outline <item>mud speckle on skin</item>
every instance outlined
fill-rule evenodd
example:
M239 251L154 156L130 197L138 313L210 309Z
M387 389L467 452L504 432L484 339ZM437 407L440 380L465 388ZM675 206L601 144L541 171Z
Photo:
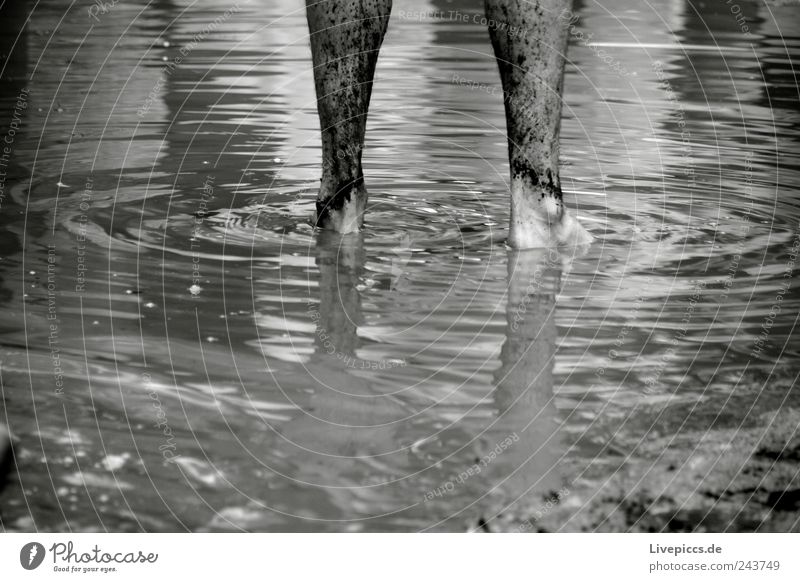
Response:
M545 15L544 8L537 3L512 3L486 0L486 18L493 21L514 23L517 28L525 30L525 34L509 34L508 30L498 27L489 27L489 34L498 65L505 98L509 155L512 180L522 180L530 190L561 200L560 181L558 175L558 139L561 114L561 90L563 82L563 66L567 43L567 31L557 23L558 11L550 7Z
M321 187L316 202L316 226L327 227L331 214L339 211L351 200L353 191L363 191L363 178L361 159L364 142L367 114L372 88L372 81L380 47L386 32L392 1L387 0L361 1L349 0L345 2L322 2L309 5L307 12L314 65L314 75L320 120L323 151Z

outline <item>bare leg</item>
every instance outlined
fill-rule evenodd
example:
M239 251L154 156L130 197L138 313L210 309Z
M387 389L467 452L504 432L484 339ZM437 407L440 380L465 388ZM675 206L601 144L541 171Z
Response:
M489 31L499 68L504 93L511 176L511 217L509 245L516 248L542 247L560 243L586 244L592 239L564 209L559 174L559 155L558 150L564 66L568 35L565 23L569 18L572 0L485 0Z
M314 70L315 84L322 135L323 163L321 186L316 202L316 225L344 233L359 231L362 224L367 195L363 180L361 161L368 109L377 57L386 31L392 3L392 0L306 0Z

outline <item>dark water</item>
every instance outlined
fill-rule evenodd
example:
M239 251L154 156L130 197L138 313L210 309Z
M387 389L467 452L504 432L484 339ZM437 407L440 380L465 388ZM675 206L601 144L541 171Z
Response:
M568 202L597 240L583 257L509 252L505 246L508 200L506 148L499 82L478 2L397 2L378 68L364 160L370 197L368 227L361 237L317 236L307 224L319 174L320 146L303 5L293 0L178 4L165 0L143 7L108 3L104 9L42 1L25 27L26 4L3 8L2 128L11 151L3 184L0 276L3 418L18 438L19 477L0 498L4 530L465 530L486 523L511 528L555 497L578 510L591 507L596 486L637 460L635 446L650 439L740 425L755 405L761 413L780 407L792 390L760 399L776 374L797 377L797 277L793 262L800 240L798 61L800 46L797 7L739 1L740 21L724 2L662 2L655 8L633 0L576 4L562 131L562 174ZM420 11L460 11L464 19L408 15Z

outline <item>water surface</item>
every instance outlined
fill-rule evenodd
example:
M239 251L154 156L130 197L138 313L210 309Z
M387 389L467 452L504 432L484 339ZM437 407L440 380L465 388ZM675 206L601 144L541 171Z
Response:
M659 464L636 451L709 431L758 426L758 415L792 405L797 374L797 277L794 269L800 224L797 61L800 50L795 8L740 1L748 34L723 2L578 2L567 71L561 151L567 202L597 240L585 255L555 257L539 252L512 253L507 248L508 179L502 98L487 32L471 19L442 18L442 10L480 16L481 2L397 2L378 66L364 158L371 203L362 236L316 235L308 224L319 176L320 146L303 2L292 0L181 4L163 0L144 8L120 2L93 20L84 6L41 1L24 27L26 4L2 20L6 64L0 104L5 135L20 110L2 197L0 287L3 418L18 439L19 478L0 497L4 530L381 531L527 529L556 503L573 511L548 529L588 529L581 517L602 501L603 486L638 464Z

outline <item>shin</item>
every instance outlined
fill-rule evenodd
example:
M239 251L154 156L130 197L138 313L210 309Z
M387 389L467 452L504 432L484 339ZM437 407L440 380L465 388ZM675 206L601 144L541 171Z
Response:
M392 0L307 0L307 10L323 148L322 179L316 205L316 225L344 233L358 231L362 224L367 195L364 185L361 161L368 109L377 57L386 31Z
M568 33L566 23L570 16L571 0L485 0L489 30L502 81L506 117L511 177L511 217L509 245L516 248L542 247L565 242L588 242L589 236L564 209L559 173L559 134L561 114L563 77Z

